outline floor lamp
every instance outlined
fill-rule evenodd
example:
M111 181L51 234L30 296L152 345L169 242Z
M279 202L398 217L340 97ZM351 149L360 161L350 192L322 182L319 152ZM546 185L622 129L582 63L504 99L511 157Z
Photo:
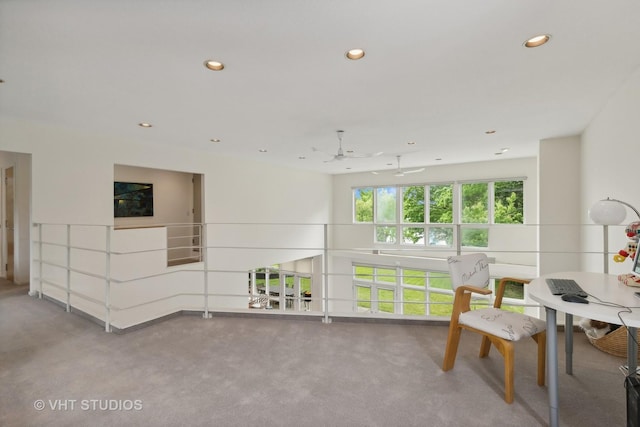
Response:
M594 223L603 225L603 241L604 263L604 273L608 274L609 267L608 254L608 225L619 225L626 217L627 213L624 206L628 207L633 210L640 220L640 212L630 204L617 199L607 198L598 201L592 205L588 212L590 218Z

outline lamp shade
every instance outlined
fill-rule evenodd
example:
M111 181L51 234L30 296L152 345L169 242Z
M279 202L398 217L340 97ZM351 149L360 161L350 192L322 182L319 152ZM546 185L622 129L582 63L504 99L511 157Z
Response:
M616 225L621 223L626 217L626 210L624 206L616 201L612 200L600 200L593 204L589 211L589 216L594 223L605 225Z

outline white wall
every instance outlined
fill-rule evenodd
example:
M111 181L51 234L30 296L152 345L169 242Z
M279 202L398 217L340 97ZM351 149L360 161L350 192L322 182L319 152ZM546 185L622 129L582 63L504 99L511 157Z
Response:
M241 159L227 158L205 150L197 151L140 143L135 140L100 134L91 134L5 117L0 119L0 150L30 153L32 157L32 221L38 223L113 225L113 195L114 165L126 165L183 172L191 174L203 174L205 223L272 223L323 224L331 221L331 176L294 169L287 169ZM283 251L281 258L274 261L269 257L254 256L245 263L238 262L236 251L217 251L214 264L224 267L233 266L241 270L316 255L293 247ZM225 289L238 293L247 292L247 273L237 274L230 280L215 281ZM248 225L236 228L241 240L251 240L254 231ZM217 236L212 232L208 237L208 245L216 246Z
M581 239L584 229L580 225L580 137L572 137L547 139L540 142L538 159L539 175L539 213L540 217L539 240L539 260L538 265L540 274L562 271L575 271L580 269L580 257L579 250Z
M582 134L581 179L581 194L580 213L582 222L589 225L588 209L596 201L608 197L623 200L640 210L640 188L638 174L638 152L640 147L640 70L639 68L618 90ZM624 225L639 218L628 208L626 220L618 227L610 227L610 248L614 253L623 248L627 241L624 231ZM583 250L602 250L602 234L599 227L583 238ZM583 256L583 270L588 271L603 271L602 255ZM625 273L631 269L631 262L628 260L623 263L609 262L609 271L613 274Z
M197 151L159 145L145 145L134 140L106 135L91 134L3 117L0 122L3 131L0 137L0 150L31 153L33 174L33 222L100 224L113 224L113 169L116 164L203 174L205 197L205 222L261 222L284 223L293 222L328 223L331 215L331 176L295 169L288 169L242 159L224 157L205 150Z

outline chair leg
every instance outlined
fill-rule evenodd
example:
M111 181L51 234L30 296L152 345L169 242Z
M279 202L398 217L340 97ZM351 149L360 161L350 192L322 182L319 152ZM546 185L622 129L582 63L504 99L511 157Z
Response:
M538 367L537 382L539 386L545 386L546 370L546 330L541 332L531 337L537 342L538 351L537 354L538 360L537 369Z
M491 341L490 340L487 336L483 336L480 349L479 356L481 358L487 357L489 353L491 345Z
M456 356L461 334L461 328L458 327L457 322L451 322L448 335L444 358L443 365L443 371L447 371L453 369L455 362Z
M511 404L514 399L514 346L512 341L502 339L494 336L491 341L502 356L504 361L504 371L505 393L505 402Z
M504 365L505 387L505 401L510 404L514 401L514 348L512 342L503 342L504 347L505 346L503 355L504 357Z

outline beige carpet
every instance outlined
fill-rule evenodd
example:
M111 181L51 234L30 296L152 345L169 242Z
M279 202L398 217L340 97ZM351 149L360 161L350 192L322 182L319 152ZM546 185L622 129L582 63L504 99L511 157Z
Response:
M488 359L477 359L479 338L464 334L455 370L445 373L440 369L447 328L438 326L335 322L327 325L317 320L297 320L218 316L206 320L196 316L182 316L122 335L105 333L101 327L50 302L15 292L0 297L0 426L416 426L539 426L548 423L547 388L535 385L535 344L526 342L516 347L516 400L511 406L503 402L502 360L493 349ZM626 423L624 378L618 368L623 360L604 354L590 345L583 334L576 334L573 377L565 375L563 361L560 365L560 418L562 426L621 426Z

